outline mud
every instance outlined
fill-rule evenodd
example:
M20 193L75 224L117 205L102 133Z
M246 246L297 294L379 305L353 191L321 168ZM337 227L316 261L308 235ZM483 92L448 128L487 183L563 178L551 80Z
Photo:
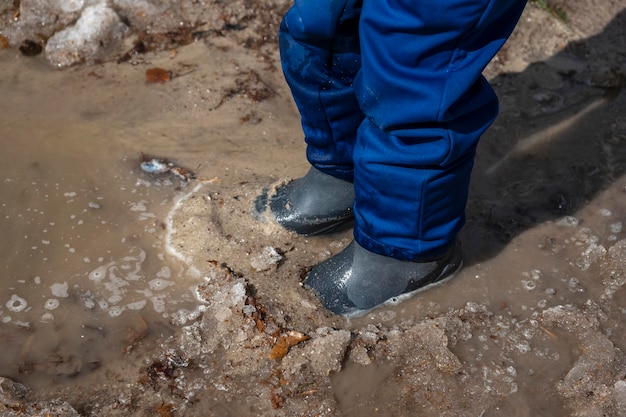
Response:
M254 199L265 189L307 172L296 112L278 69L275 29L286 3L268 2L252 7L244 2L200 4L186 1L168 8L158 26L139 13L122 45L108 52L102 63L54 71L44 54L29 58L17 49L19 36L31 36L26 21L5 23L0 32L13 46L0 51L3 69L2 92L0 215L2 266L0 290L0 416L110 416L145 415L403 416L412 415L471 416L618 416L626 414L625 301L626 263L626 195L625 44L626 3L610 2L602 7L579 1L562 4L567 23L530 4L512 38L486 71L501 100L501 115L481 141L473 176L467 224L462 233L466 267L452 280L401 304L350 321L328 314L300 283L309 268L349 244L352 231L307 239L282 230L254 210ZM140 169L145 156L169 159L198 177L184 182L170 172L154 176ZM161 83L146 82L146 70L163 67L172 77ZM129 22L128 5L118 2L115 10ZM15 4L0 4L6 16L13 16ZM185 31L166 24L183 20Z

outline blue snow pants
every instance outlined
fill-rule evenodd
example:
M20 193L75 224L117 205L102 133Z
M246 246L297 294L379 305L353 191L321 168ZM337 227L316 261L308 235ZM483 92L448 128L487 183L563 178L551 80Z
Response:
M283 71L300 113L309 163L323 172L355 183L355 218L354 237L359 244L373 252L405 260L426 260L441 254L450 247L464 223L469 184L477 141L498 114L498 99L481 73L512 32L527 0L295 0L293 7L286 14L280 27L280 48Z

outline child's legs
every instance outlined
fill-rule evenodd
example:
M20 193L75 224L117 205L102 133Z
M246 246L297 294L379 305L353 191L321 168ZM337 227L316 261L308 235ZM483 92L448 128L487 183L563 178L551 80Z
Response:
M443 253L452 243L464 222L464 215L474 154L479 137L496 118L498 106L497 97L481 73L511 33L526 2L519 0L457 0L426 2L411 0L364 0L360 21L361 69L353 84L359 104L366 117L359 130L354 151L355 213L355 238L363 247L377 253L402 259L420 260Z
M323 172L349 181L353 180L353 150L357 129L364 117L356 100L352 86L353 80L360 67L361 62L358 35L358 23L360 11L360 1L348 0L345 7L337 7L338 0L326 0L321 2L307 1L296 2L296 6L292 7L283 20L280 31L281 60L284 74L300 113L302 126L307 144L307 157L310 163ZM337 13L317 13L326 3L334 5Z

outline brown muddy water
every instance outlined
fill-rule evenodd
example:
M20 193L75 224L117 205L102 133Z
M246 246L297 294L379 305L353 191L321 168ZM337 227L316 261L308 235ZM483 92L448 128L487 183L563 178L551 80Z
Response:
M111 63L56 72L39 59L22 57L13 50L0 51L2 69L0 114L0 375L45 392L54 388L114 385L132 353L141 358L201 316L206 304L198 300L196 288L203 278L201 265L208 261L227 262L236 271L250 271L249 255L257 249L257 235L256 220L245 211L266 183L306 172L296 113L276 68L268 61L258 73L259 60L235 48L210 48L196 43L174 53L158 53L135 65ZM315 300L304 292L270 291L285 284L297 289L297 276L278 284L265 269L248 273L262 302L283 308L293 325L313 334L317 325L350 330L354 343L341 371L332 373L330 390L339 410L328 415L420 415L419 382L432 384L420 351L439 351L432 361L444 371L449 358L455 383L428 398L442 400L441 410L463 396L486 402L481 416L565 416L572 384L554 389L585 354L585 334L609 339L618 350L626 350L626 299L621 284L606 277L621 275L624 265L607 263L606 251L625 238L626 206L624 92L577 85L555 74L555 68L542 63L515 74L493 79L503 104L501 117L483 139L476 164L468 210L468 224L463 233L466 266L454 280L395 307L380 309L353 321L326 316L314 306ZM223 198L208 225L239 231L225 237L225 246L215 242L182 250L174 244L204 234L206 230L187 231L178 241L170 232L182 205L206 207ZM318 261L338 251L350 241L350 231L329 237L275 242L308 253L306 259ZM169 158L199 175L186 186L173 176L150 176L138 167L143 154ZM214 402L190 401L185 415L241 415L255 399L242 397L240 403L227 396L217 409ZM459 317L472 331L450 325L446 349L420 338L419 327L446 317ZM145 83L145 70L152 66L170 67L182 75L163 85ZM206 375L206 392L239 392ZM406 338L417 346L415 355L400 352ZM233 384L250 378L233 371L227 376ZM616 363L606 361L601 371L612 375ZM575 306L590 316L570 314L565 306ZM390 358L394 352L405 361L400 366ZM595 332L578 333L576 327L593 327ZM587 324L597 316L603 325Z
M183 309L193 309L196 303L181 279L181 268L169 260L163 248L163 220L176 194L176 181L159 181L144 175L138 168L139 152L146 149L146 143L132 138L132 134L122 121L110 119L119 116L115 100L126 100L123 91L96 85L83 74L56 74L36 60L25 62L3 62L1 142L2 160L0 193L2 270L0 282L2 355L0 359L2 374L38 386L46 386L59 376L71 376L95 369L118 358L134 336L169 334L168 319ZM5 53L4 60L20 61Z
M213 51L211 60L225 63L197 70L195 75L169 88L144 82L147 65L114 65L55 72L41 59L26 59L14 50L0 51L3 70L0 131L0 259L0 374L42 388L62 377L84 374L115 360L137 341L170 336L173 323L181 324L197 316L198 303L192 289L194 282L181 262L167 253L165 222L175 200L190 190L174 176L153 177L139 169L142 154L170 158L199 174L198 181L237 177L242 170L247 172L257 150L236 144L237 135L252 135L240 119L254 116L241 109L226 110L211 119L210 112L233 87L225 84L226 94L219 89L220 78L245 72L232 59L225 52ZM179 56L177 64L206 53L204 47L190 48ZM266 175L285 164L271 165L266 155ZM228 137L229 129L238 128L239 133ZM162 58L165 66L171 63L167 54ZM260 142L265 132L254 132Z

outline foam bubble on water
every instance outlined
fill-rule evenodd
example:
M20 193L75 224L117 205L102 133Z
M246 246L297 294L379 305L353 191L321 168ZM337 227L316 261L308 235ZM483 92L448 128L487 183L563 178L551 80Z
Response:
M110 297L109 297L107 301L112 304L116 304L123 300L123 298L121 294L115 294Z
M620 220L620 222L617 222L610 225L610 229L612 233L620 233L623 229L623 224Z
M143 186L147 188L151 187L152 185L152 183L146 180L141 179L137 179L136 183L134 184L137 186Z
M579 225L580 223L579 219L575 217L571 216L565 216L557 221L556 224L558 225L570 227L575 227Z
M134 281L138 280L143 277L139 274L141 271L141 266L146 258L146 253L143 249L139 249L139 254L136 256L127 256L121 259L124 262L129 262L126 264L122 264L120 267L124 269L132 270L125 275L125 279Z
M160 278L156 278L148 282L148 284L150 289L154 291L160 291L174 284L172 281L165 280Z
M41 316L40 321L46 323L54 320L54 315L51 313L50 312L46 312Z
M108 265L103 265L90 272L88 276L90 280L98 282L105 278L106 276L107 269Z
M604 217L609 217L613 214L611 210L605 208L601 208L603 209L600 209L600 214Z
M138 218L140 221L144 221L150 219L156 218L156 216L154 213L150 212L142 212L138 217Z
M509 375L514 377L517 376L517 371L515 367L511 366L510 366L506 368L506 370Z
M395 312L392 310L385 310L378 313L380 320L384 322L392 320L396 317L396 312Z
M514 343L514 347L521 353L527 353L531 351L531 347L527 340L522 340L517 343Z
M65 298L69 296L68 291L68 284L69 283L66 282L62 283L56 283L50 286L51 292L55 297Z
M163 313L165 310L165 303L164 296L160 295L162 296L155 296L150 298L151 301L153 305L154 311L158 313Z
M146 200L142 200L140 201L135 203L131 203L130 206L130 211L147 211L147 207L146 206L147 202Z
M144 289L140 290L135 290L136 293L141 294L148 298L153 296L153 292L148 289Z
M50 310L54 310L59 307L60 303L58 299L49 299L45 302L44 307L45 309Z
M76 196L78 194L75 192L65 192L64 195L66 197L71 197L71 198Z
M24 298L20 297L16 294L13 294L9 301L6 303L6 307L11 311L15 312L19 312L23 311L27 308L28 304L26 300Z
M165 266L163 266L160 271L156 274L157 277L167 279L171 277L171 270L169 267Z
M122 314L125 309L124 307L120 306L113 306L108 310L108 314L112 317L118 317Z
M568 281L568 287L570 291L575 292L584 292L585 290L580 284L579 280L575 277L571 277Z
M192 263L192 259L183 255L172 242L173 236L176 232L176 228L174 226L173 219L175 215L182 206L184 202L197 192L203 185L202 183L198 183L190 192L176 199L165 220L166 230L165 243L166 251L174 257L190 267ZM199 276L199 271L194 268L193 274Z
M126 307L127 308L130 310L140 310L144 308L147 303L147 301L145 300L141 300L139 301L127 304Z

